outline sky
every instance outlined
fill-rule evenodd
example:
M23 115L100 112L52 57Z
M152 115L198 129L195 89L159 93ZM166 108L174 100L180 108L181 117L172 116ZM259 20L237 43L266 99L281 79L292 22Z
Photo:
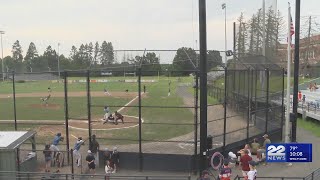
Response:
M113 43L115 49L177 49L183 46L198 49L199 45L198 20L198 0L53 0L0 0L0 30L4 30L3 40L4 56L11 55L12 44L19 39L25 55L30 42L34 42L40 54L42 54L46 47L50 45L57 50L60 42L60 52L68 57L72 45L78 47L83 43L96 42L100 43L105 40ZM207 38L208 49L224 50L224 10L221 9L221 4L226 2L227 8L227 43L228 49L232 49L233 30L232 25L242 11L247 19L260 8L262 7L262 0L207 0ZM301 16L316 15L320 15L319 7L320 5L320 0L303 0L301 7ZM277 4L278 9L287 21L287 12L288 2L290 2L292 7L292 14L294 20L295 0L277 0L266 0L266 5L269 6ZM172 53L161 53L161 63L170 63L172 60ZM127 56L134 56L135 54L125 52ZM120 62L122 54L116 54Z

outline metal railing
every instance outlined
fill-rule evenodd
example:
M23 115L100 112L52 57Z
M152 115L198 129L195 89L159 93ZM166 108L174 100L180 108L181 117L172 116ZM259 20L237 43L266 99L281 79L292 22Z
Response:
M121 180L119 179L126 180L191 180L191 176L122 176L110 174L97 174L93 175L87 174L73 174L51 173L46 173L24 172L20 172L4 171L0 171L0 179L5 179L12 180L10 179L29 180L40 180L38 179L45 180L66 180L70 179L81 180L93 178L93 179L116 180Z
M319 180L320 178L320 168L316 170L311 173L308 176L304 177L256 177L259 179L277 180ZM245 178L243 177L237 176L233 179L236 180L241 180Z

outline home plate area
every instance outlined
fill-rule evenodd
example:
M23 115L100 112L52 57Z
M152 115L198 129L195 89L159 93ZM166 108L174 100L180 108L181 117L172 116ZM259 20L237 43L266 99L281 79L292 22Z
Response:
M94 118L91 122L91 126L92 130L112 130L121 129L132 128L138 126L139 122L139 118L134 116L123 115L124 117L124 123L121 122L121 120L118 120L118 124L116 125L115 123L111 122L106 123L104 124L105 121L103 119L99 118ZM69 120L69 128L80 130L84 130L87 131L88 129L88 121L86 120L71 120L73 119Z

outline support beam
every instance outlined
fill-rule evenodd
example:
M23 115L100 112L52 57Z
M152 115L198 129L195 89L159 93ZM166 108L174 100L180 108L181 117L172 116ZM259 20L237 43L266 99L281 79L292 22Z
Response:
M293 120L292 123L292 142L296 142L297 141L296 137L297 125L297 118L298 98L298 89L299 79L298 81L299 75L299 54L300 30L300 7L301 3L300 0L296 0L296 5L295 31L295 50L294 55L295 53L294 60L294 78L293 97L293 114L295 115Z
M207 165L206 161L207 141L207 71L206 73L207 67L207 44L206 23L206 0L199 0L199 29L200 39L199 37L200 43L200 171L202 171L206 169Z

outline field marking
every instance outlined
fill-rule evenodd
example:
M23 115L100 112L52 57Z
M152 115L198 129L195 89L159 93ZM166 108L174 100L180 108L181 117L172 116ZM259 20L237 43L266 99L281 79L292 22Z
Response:
M130 101L122 107L116 111L118 112L122 111L125 107L126 109L126 106L130 105L130 104L138 98L139 98L139 95L137 96ZM143 92L142 91L141 95L145 94Z
M70 135L76 139L79 139L74 135L72 134Z
M93 129L91 130L100 131L106 131L113 130L126 129L136 127L140 124L136 124L136 125L124 127L118 128L101 129ZM86 131L89 129L87 128L80 128L68 125L70 126L68 127L73 129ZM72 121L84 123L88 123L86 121L70 120L68 121ZM125 117L130 117L138 119L139 117L134 116L122 115ZM145 121L141 118L142 123Z
M182 149L186 149L186 147L194 147L194 143L192 142L187 143L183 142L185 143L178 143L178 147L180 147ZM222 142L218 141L213 141L215 142L211 145L216 146L221 146L224 144ZM200 143L201 142L197 141L197 147L200 147ZM189 141L195 141L193 139Z

